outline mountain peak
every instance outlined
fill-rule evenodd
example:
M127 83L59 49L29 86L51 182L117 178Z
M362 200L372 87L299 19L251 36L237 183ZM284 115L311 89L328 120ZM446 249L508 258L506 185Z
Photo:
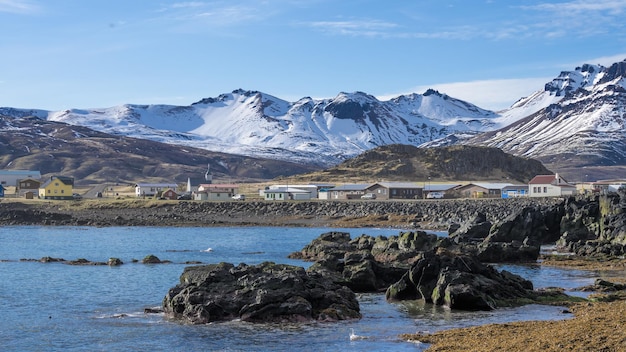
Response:
M449 97L445 94L440 93L438 90L437 90L430 88L423 93L423 96L429 96L433 95L441 97L444 99L446 99Z
M605 74L601 79L599 83L604 83L611 82L617 79L626 79L626 60L619 62L613 64L605 70ZM626 87L623 83L622 87L626 88Z

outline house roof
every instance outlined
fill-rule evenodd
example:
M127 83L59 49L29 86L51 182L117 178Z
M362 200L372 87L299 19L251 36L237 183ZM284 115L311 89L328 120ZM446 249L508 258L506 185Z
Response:
M369 188L370 188L376 185L379 185L386 188L396 188L415 189L420 189L424 187L422 185L421 187L418 183L412 182L377 182L368 187Z
M171 183L138 183L134 186L137 187L161 187L176 188L177 186L177 184Z
M538 175L529 181L529 184L551 184L555 179L556 175Z
M557 174L551 175L538 175L533 178L529 183L529 185L532 184L548 184L561 187L575 187L575 186L569 183L564 179Z
M459 187L457 188L459 189L463 189L468 188L473 186L477 186L486 189L490 190L491 189L498 189L500 190L508 186L514 185L510 183L470 183Z
M432 192L439 191L446 191L456 187L462 186L459 184L428 184L424 187L424 191Z
M41 180L35 178L29 177L27 177L25 178L17 180L20 182L29 181L41 183Z
M45 188L51 183L56 180L57 181L59 181L64 184L67 185L73 186L74 184L74 180L72 177L60 176L51 176L49 180L48 180L39 187L41 188Z
M277 188L273 188L265 190L264 193L296 193L305 194L305 193L309 194L312 192L300 188L286 187L279 187Z
M344 184L327 190L330 191L365 191L369 186L369 184Z
M504 190L524 189L528 189L530 187L526 184L521 184L517 185L511 185L501 188Z
M237 184L216 184L210 183L212 184L200 184L199 187L201 187L204 189L208 189L227 188L237 188L240 186Z

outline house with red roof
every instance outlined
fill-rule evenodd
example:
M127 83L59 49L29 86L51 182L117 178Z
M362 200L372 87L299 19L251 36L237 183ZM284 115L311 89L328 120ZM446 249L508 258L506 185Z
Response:
M576 194L576 186L569 183L557 173L553 175L536 175L529 183L529 187L528 191L529 197L556 197L567 196Z

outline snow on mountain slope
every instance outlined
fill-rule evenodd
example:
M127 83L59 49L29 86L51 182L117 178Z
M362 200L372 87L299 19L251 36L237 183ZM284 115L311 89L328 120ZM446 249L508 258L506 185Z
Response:
M443 126L448 126L458 131L485 131L494 129L496 114L490 111L479 108L464 101L452 98L435 90L429 89L423 95L413 94L406 96L402 96L392 99L392 102L396 104L398 108L405 111L408 115L417 116L427 116L432 120ZM471 115L467 113L471 111Z
M567 94L594 84L604 75L602 66L585 64L584 66L578 67L573 71L562 71L559 76L545 85L544 90L538 91L527 97L520 99L509 108L500 112L500 117L495 120L500 127L504 127L533 114L545 108L562 100Z
M375 147L390 144L406 144L424 147L453 144L471 144L498 147L514 155L531 157L546 161L575 156L591 163L626 163L625 113L626 109L626 60L607 67L596 65L584 65L572 71L565 71L534 94L521 99L508 109L495 113L432 90L419 94L410 94L383 101L363 92L341 93L331 99L313 99L308 96L292 103L258 91L237 90L211 98L206 98L187 106L155 105L125 105L101 109L76 109L54 112L30 109L0 108L0 115L20 117L29 116L83 126L108 133L235 154L293 161L324 166L332 165Z
M518 102L502 115L502 119L508 118L515 122L505 128L478 136L466 143L497 147L513 154L549 161L575 157L593 164L607 165L626 164L626 59L607 68L600 66L586 65L570 72L562 72L560 76L546 85L544 90Z
M432 90L423 95L413 94L382 102L370 95L361 92L349 93L339 93L335 98L318 100L306 97L292 103L264 93L239 89L217 97L203 99L189 106L151 105L125 105L101 109L76 109L54 112L38 112L37 116L53 121L84 126L103 132L236 154L264 157L325 165L331 165L377 146L397 143L417 145L457 132L476 133L493 128L496 114ZM20 113L18 109L9 115Z

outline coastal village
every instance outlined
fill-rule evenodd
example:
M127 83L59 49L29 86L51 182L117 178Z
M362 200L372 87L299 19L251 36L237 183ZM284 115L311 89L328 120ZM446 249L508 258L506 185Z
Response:
M536 175L526 184L519 184L496 182L445 183L429 178L423 181L358 183L350 184L317 183L303 184L272 184L264 186L260 189L249 189L248 184L226 183L214 183L209 167L203 177L194 178L190 177L185 181L157 183L140 182L130 185L100 186L101 190L94 192L92 198L128 197L171 200L222 201L242 201L248 199L271 201L302 200L399 200L422 199L488 198L549 197L560 197L578 194L588 194L614 192L621 187L626 187L626 180L602 180L591 182L570 183L558 174L544 175ZM86 190L76 187L76 181L73 177L55 175L43 179L39 170L0 170L0 197L13 198L55 200L73 200L82 199Z

